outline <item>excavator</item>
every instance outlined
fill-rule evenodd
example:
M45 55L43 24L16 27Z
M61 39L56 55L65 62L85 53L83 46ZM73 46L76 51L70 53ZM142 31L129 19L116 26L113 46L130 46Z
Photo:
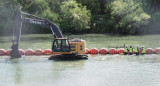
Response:
M52 50L53 54L49 57L49 60L75 60L88 59L88 57L85 53L85 42L86 44L85 40L76 38L69 40L69 39L64 37L60 29L57 25L45 18L43 18L30 14L29 14L25 12L21 12L23 11L19 10L16 15L13 27L13 41L12 39L13 44L11 48L10 56L13 58L20 58L21 56L21 55L18 50L18 48L20 40L21 33L22 27L23 22L33 24L39 25L43 27L45 27L51 29L53 35Z

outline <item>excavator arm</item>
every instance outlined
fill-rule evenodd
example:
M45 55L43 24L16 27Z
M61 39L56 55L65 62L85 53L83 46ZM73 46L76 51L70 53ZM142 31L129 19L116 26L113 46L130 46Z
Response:
M10 56L13 58L20 58L21 56L18 50L18 46L20 41L21 31L23 22L28 23L39 25L47 28L50 28L54 36L56 36L58 38L63 38L63 35L61 31L58 27L59 26L57 26L52 22L44 18L43 18L30 14L20 11L18 11L16 15L13 27L13 44L11 48L12 49L10 53ZM25 17L22 16L24 15Z

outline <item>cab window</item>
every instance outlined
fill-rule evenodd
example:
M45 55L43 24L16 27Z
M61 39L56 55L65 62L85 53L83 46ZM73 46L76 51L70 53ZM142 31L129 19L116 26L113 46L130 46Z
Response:
M59 40L55 40L52 47L52 51L55 52L53 51L58 52L68 52L69 50L68 41L64 39L57 39Z

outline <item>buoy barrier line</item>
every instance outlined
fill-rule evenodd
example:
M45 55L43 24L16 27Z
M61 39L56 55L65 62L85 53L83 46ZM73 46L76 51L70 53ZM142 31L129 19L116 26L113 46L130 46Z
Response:
M31 49L27 49L25 53L26 56L33 55L34 55L34 51Z
M160 54L160 48L157 48L154 50L155 54Z
M112 54L117 54L117 52L115 48L111 48L110 50L109 48L109 54L114 55Z
M34 51L35 55L43 55L43 51L41 49L37 49Z
M154 50L151 48L147 48L149 49L146 49L145 53L148 54L154 54Z
M6 55L7 52L5 51L7 50L1 49L0 50L0 56Z
M24 53L26 52L22 49L19 49L19 53L22 55L26 54Z
M51 49L47 49L43 51L43 54L46 55L51 55L53 53Z
M98 54L99 52L100 51L96 48L92 48L91 50L90 48L90 54Z
M121 48L117 50L115 48L111 48L108 50L105 48L101 48L99 51L97 48L93 48L91 49L85 48L85 54L94 54L92 55L96 54L100 54L104 55L108 54L112 55L117 54L124 54L124 50L125 49ZM25 52L23 49L19 49L20 54L23 55L29 56L34 55L52 55L53 53L51 49L45 49L44 51L41 49L36 49L35 51L31 49L27 49ZM148 48L145 50L145 54L160 54L160 48L152 49L153 48ZM11 49L6 50L4 49L0 49L0 56L8 55L8 57L11 51ZM139 50L139 54L142 54L142 50ZM135 54L135 52L133 49L133 54ZM129 55L129 52L128 53Z
M108 54L108 50L106 48L102 48L99 50L99 54L105 54L103 55Z
M90 50L87 48L85 48L85 54L90 54Z
M8 49L6 54L9 56L11 51L11 49Z
M124 50L125 49L122 48L118 49L118 54L124 54Z

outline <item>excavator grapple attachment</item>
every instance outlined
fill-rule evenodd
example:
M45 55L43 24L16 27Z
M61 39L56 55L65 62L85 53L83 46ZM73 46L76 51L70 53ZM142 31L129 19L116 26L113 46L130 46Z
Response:
M12 49L10 53L10 56L13 58L20 58L21 56L21 55L18 50L18 44L14 44L16 45L12 45L11 49Z

